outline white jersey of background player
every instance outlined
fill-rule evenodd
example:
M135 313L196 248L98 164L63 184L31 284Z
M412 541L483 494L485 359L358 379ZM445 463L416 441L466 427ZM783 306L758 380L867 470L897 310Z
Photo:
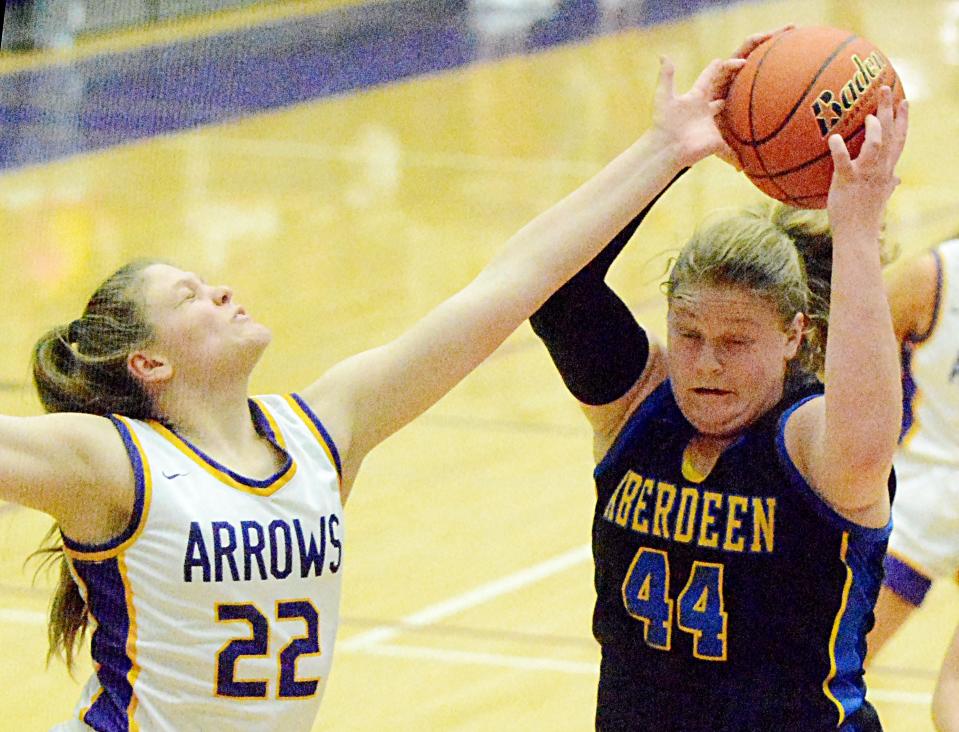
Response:
M871 657L922 602L934 579L957 576L959 569L959 239L954 239L892 268L887 285L895 329L902 346L904 401L903 433L895 461L898 488L893 507L893 527L886 563L886 576L876 609L876 626L868 638Z

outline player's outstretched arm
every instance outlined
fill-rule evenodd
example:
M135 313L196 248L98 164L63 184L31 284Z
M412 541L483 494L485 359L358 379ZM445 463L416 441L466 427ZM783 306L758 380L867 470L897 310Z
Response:
M87 543L99 543L113 537L123 529L132 511L134 495L132 470L119 434L109 420L91 414L59 413L33 417L0 416L0 499L42 511L54 517L64 532L73 539Z
M866 138L858 157L852 161L842 139L835 135L829 140L835 166L828 204L833 240L833 257L829 325L825 364L825 399L813 400L797 411L787 427L786 442L800 469L829 503L846 516L861 523L878 526L887 522L889 506L886 485L900 429L902 401L898 347L883 285L880 257L880 234L884 207L898 180L893 172L905 142L908 116L905 102L894 113L890 89L883 87L877 115L866 118Z
M959 732L959 626L957 626L942 666L933 699L933 719L938 732Z
M553 292L590 261L679 171L725 146L713 120L723 104L720 96L729 79L744 63L741 59L713 60L686 95L674 94L671 63L663 62L656 94L656 114L653 127L589 181L521 229L469 285L435 308L395 341L341 362L302 393L327 426L342 455L345 492L363 457L370 449L431 406L480 363Z
M667 376L660 343L637 322L628 307L605 282L610 267L626 246L655 202L654 198L604 249L601 253L549 298L530 318L531 325L546 347L567 388L576 399L593 429L594 456L597 462L605 455L633 411ZM745 59L761 44L793 26L786 26L774 31L754 34L745 40L732 57ZM715 150L716 154L739 169L740 165L730 149L724 146ZM721 89L720 95L726 97L726 89ZM714 119L718 126L722 115Z

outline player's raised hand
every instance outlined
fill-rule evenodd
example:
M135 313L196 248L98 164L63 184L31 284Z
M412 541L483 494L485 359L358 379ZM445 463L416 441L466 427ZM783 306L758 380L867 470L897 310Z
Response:
M676 95L674 85L674 66L668 58L661 57L661 66L654 99L653 130L663 143L675 151L681 164L685 166L691 165L711 154L732 155L717 126L716 118L723 106L724 91L746 61L738 58L715 59L703 70L689 91L681 95Z
M733 57L738 58L745 59L759 46L771 38L784 32L794 29L795 25L791 23L771 31L758 33L748 36L738 49L734 52Z
M828 198L828 206L833 229L847 225L872 227L879 226L886 203L899 181L895 174L895 167L904 148L908 127L908 104L904 99L894 111L891 88L883 86L880 91L880 99L876 115L868 115L865 121L865 139L858 156L852 160L842 136L832 135L828 141L834 164L834 171Z
M770 39L780 34L795 28L795 24L788 24L774 30L753 34L746 38L736 51L732 54L731 59L746 59L757 48ZM738 170L742 170L742 163L734 151L727 145L719 148L714 154ZM715 91L718 98L725 99L729 92L735 72L722 80L721 84ZM723 133L724 115L717 115L716 122L718 129Z

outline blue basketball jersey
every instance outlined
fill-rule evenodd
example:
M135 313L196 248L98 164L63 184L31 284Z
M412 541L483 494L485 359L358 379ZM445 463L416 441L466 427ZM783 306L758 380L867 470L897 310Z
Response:
M783 433L788 414L805 400L819 397L819 385L795 391L726 448L707 477L683 468L685 450L697 432L682 415L667 380L634 413L595 472L597 497L593 528L596 592L594 632L603 650L596 726L600 729L725 732L834 729L867 713L862 665L890 527L872 529L853 524L832 510L809 486L786 454Z

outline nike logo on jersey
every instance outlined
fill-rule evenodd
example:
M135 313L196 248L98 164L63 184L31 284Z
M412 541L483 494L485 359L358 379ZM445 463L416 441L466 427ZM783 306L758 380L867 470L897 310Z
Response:
M162 472L163 477L169 480L179 477L189 474L184 472L180 472L169 474L165 473L167 472Z

